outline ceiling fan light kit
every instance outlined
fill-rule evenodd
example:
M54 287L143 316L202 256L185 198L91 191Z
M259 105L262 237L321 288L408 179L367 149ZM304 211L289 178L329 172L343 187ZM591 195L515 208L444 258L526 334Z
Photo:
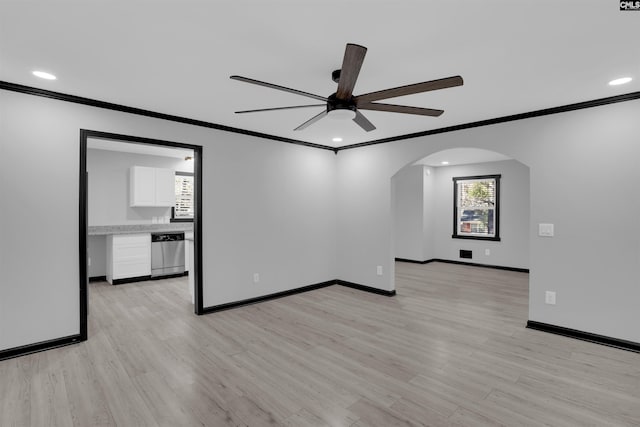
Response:
M327 112L327 114L329 118L336 120L352 120L356 117L356 113L355 109L335 109Z
M332 72L332 80L338 84L336 92L326 97L274 84L236 75L230 76L231 79L292 93L326 102L322 104L303 105L236 111L237 114L326 106L325 110L312 117L293 130L303 130L326 116L338 119L351 119L364 130L368 132L377 128L358 110L369 110L438 117L445 111L442 110L373 102L381 100L441 89L463 85L462 77L456 76L397 87L355 96L353 96L353 91L368 48L355 44L348 43L346 47L341 69Z

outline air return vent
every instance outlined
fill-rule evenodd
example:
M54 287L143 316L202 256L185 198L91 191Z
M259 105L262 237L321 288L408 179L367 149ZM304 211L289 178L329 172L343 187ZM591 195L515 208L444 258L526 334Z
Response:
M459 253L459 257L462 258L468 259L472 259L472 251L470 250L460 250Z

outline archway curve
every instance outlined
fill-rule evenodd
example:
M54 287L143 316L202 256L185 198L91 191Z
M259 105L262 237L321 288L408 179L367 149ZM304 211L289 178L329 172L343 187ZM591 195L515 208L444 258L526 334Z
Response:
M434 145L427 147L423 147L423 150L417 151L400 161L400 165L394 165L394 171L391 176L395 176L401 171L407 167L422 161L426 162L430 160L434 163L432 166L437 167L436 163L438 163L446 157L450 159L459 159L454 161L449 160L450 165L461 164L480 163L504 160L515 160L524 165L529 167L527 162L515 153L508 153L503 150L490 148L468 145L458 145L454 144L449 146L441 147ZM448 155L453 153L453 157ZM469 159L475 159L473 162Z

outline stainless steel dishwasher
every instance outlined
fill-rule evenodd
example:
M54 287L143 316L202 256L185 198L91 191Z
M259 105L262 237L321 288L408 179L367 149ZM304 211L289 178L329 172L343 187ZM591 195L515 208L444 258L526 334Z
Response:
M151 233L151 277L156 278L173 275L182 275L185 270L185 244L183 232L177 233Z

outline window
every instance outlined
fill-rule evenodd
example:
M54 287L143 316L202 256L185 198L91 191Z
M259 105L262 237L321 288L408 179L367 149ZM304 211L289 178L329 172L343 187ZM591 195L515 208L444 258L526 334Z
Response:
M454 211L453 238L461 238L499 241L499 207L500 203L499 196L499 189L500 175L485 175L487 176L453 177L454 187Z
M175 190L176 200L175 205L172 209L172 222L182 222L193 221L194 215L194 178L193 173L183 172L175 172Z

